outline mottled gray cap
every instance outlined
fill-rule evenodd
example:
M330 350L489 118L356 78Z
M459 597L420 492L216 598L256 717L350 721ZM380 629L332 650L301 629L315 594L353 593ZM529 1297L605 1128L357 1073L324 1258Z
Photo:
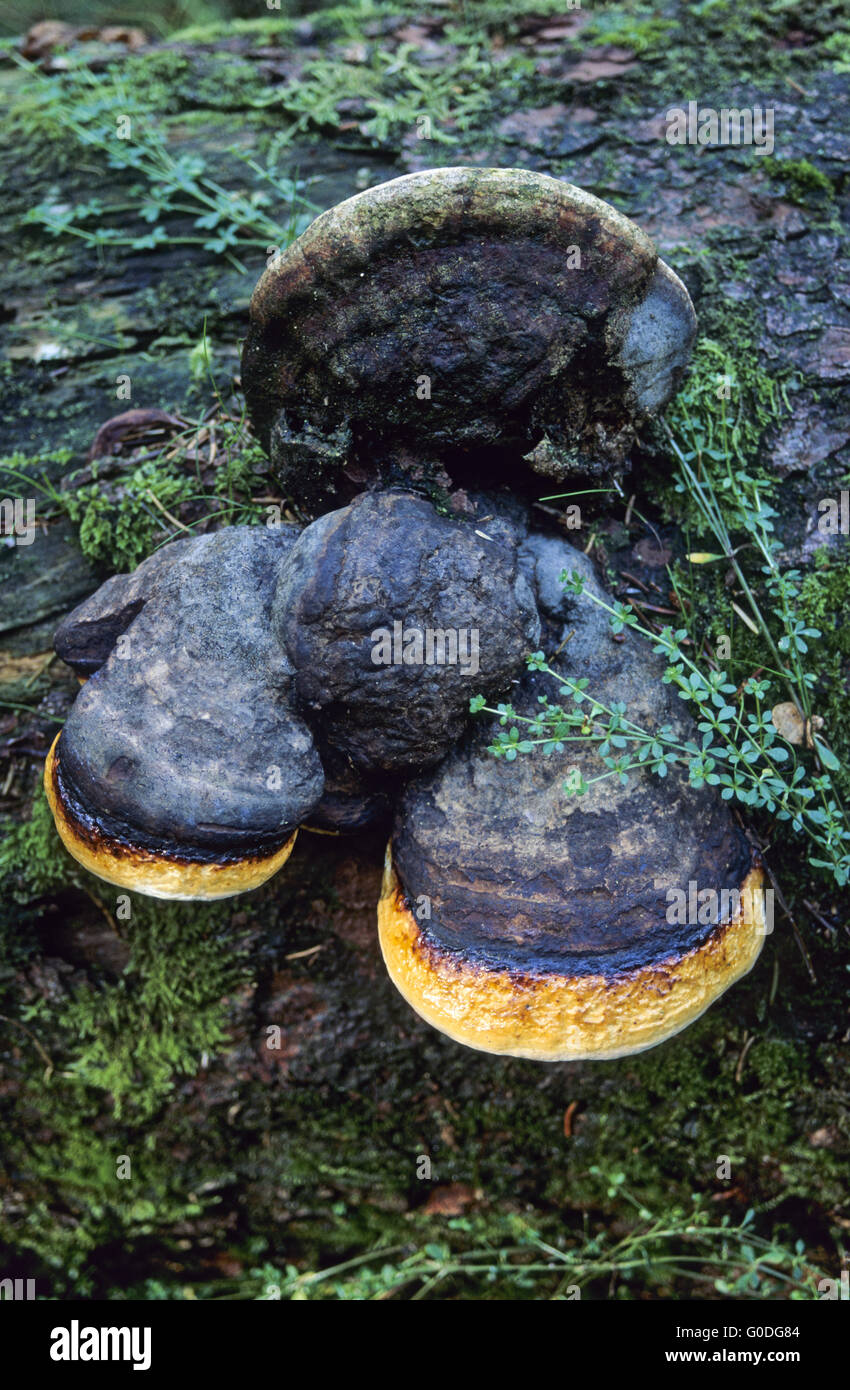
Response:
M54 636L54 650L80 677L88 677L102 666L114 648L120 635L124 633L154 593L163 593L169 585L170 574L177 561L187 560L200 549L204 549L208 537L187 537L172 541L158 549L129 574L115 574L105 581L98 590L63 619Z
M278 843L315 808L324 790L321 765L309 728L289 705L292 669L274 634L270 613L277 572L296 535L290 528L237 527L176 544L134 575L111 581L64 622L59 651L100 663L70 712L59 743L63 788L113 833L154 849L251 851ZM124 631L108 656L103 649L120 628Z

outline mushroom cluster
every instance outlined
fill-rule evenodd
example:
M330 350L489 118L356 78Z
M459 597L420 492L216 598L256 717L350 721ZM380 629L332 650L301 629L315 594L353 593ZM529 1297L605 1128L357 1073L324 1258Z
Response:
M687 363L696 323L687 292L637 227L584 191L529 171L459 168L412 175L367 191L325 214L266 270L254 294L242 376L252 418L286 494L315 519L308 524L232 528L167 544L130 576L115 576L61 624L55 648L85 682L46 763L46 789L63 842L82 864L108 881L160 897L217 898L257 887L285 864L300 826L340 833L393 821L378 919L381 948L392 981L423 1018L458 1041L484 1050L549 1060L623 1055L655 1044L685 1026L755 962L764 936L758 863L724 805L674 771L663 783L640 771L626 786L565 798L564 772L589 767L587 749L509 763L491 758L492 718L470 723L470 696L481 694L532 712L551 677L526 669L529 652L555 649L554 670L588 676L600 698L627 701L649 725L665 722L688 739L688 719L662 682L658 658L634 633L617 645L590 594L567 594L558 577L577 568L600 594L590 561L561 537L540 530L529 503L540 477L599 476L622 468L638 427L667 404ZM735 908L685 923L669 918L669 889L694 881L731 893Z
M297 827L306 822L325 829L363 828L387 805L386 783L438 762L463 729L473 680L493 697L505 691L541 632L533 593L517 559L517 538L506 524L487 535L439 514L425 498L381 492L322 517L305 528L239 526L165 546L130 576L116 576L70 614L54 636L57 653L86 681L48 758L47 790L63 841L85 866L113 883L161 897L219 897L256 887L282 866L291 851ZM468 661L450 647L461 617L466 625ZM411 646L422 646L422 662L410 662Z
M472 729L433 772L411 781L400 801L387 859L379 916L380 943L389 973L401 992L426 1020L458 1041L484 1050L549 1060L615 1057L644 1049L680 1031L753 964L765 939L760 874L748 843L718 798L690 786L682 769L672 769L663 781L646 772L630 773L628 785L593 779L599 762L587 745L570 744L546 757L496 761L487 751L497 720ZM549 663L557 673L589 675L595 700L609 707L620 700L643 727L667 726L682 743L694 735L690 720L662 680L664 662L633 632L614 643L606 615L586 591L602 596L588 559L563 541L534 535L521 547L535 584L549 648L564 650ZM725 920L681 920L670 908L671 896L692 883L711 887L734 908ZM519 714L534 715L540 697L551 693L551 678L527 671L511 699ZM562 571L583 573L585 593L568 599L557 580ZM567 775L579 773L589 788L580 798L564 796Z

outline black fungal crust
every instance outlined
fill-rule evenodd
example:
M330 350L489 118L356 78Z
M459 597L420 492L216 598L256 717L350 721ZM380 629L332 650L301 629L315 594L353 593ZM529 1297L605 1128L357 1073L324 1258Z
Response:
M349 507L325 515L304 531L282 567L274 607L274 621L295 671L294 692L299 707L314 728L321 748L331 749L341 763L366 774L407 774L436 762L459 736L467 722L470 697L482 689L491 694L504 691L540 638L540 629L533 592L517 560L517 536L510 525L498 521L483 529L439 516L426 499L402 493L365 494ZM422 634L422 660L404 661L405 652L416 658L415 634ZM377 661L382 646L390 664ZM429 640L436 660L427 661Z
M76 838L85 845L94 858L105 856L132 864L145 857L181 866L200 865L220 866L242 864L249 865L282 848L297 826L288 827L273 835L259 835L255 832L240 835L230 831L226 834L207 836L203 843L190 844L139 829L128 821L100 812L94 813L81 796L63 767L61 739L57 744L50 774L55 798Z
M386 774L370 775L355 768L351 761L320 740L320 752L324 773L324 790L321 800L305 821L306 828L333 833L349 834L381 825L390 828L397 798L403 785L403 779Z

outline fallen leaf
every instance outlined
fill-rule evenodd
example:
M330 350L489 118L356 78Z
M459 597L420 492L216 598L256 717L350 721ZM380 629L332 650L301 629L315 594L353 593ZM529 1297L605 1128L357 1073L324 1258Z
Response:
M438 1187L431 1192L422 1210L427 1215L457 1216L462 1214L465 1209L477 1199L477 1194L468 1184L455 1183Z
M776 705L771 712L771 719L778 733L788 742L794 745L802 745L805 734L805 720L794 702L786 701Z
M815 1148L834 1148L840 1141L841 1137L839 1132L835 1126L825 1126L817 1129L808 1134L807 1138L810 1145Z
M145 31L135 27L114 25L100 28L94 26L76 27L61 21L46 20L31 26L22 43L20 51L24 57L31 60L48 57L56 48L66 49L80 43L95 42L106 44L121 44L133 53L147 45L149 41Z
M789 743L796 746L804 744L810 749L814 748L813 732L823 727L824 720L815 714L808 722L794 703L790 701L778 703L771 711L771 719L778 733ZM822 745L818 743L819 750Z
M74 27L61 21L45 20L32 26L27 33L21 45L20 51L25 58L32 60L43 56L56 47L66 47L73 42L77 31Z
M100 426L88 454L89 461L119 452L126 440L130 439L134 445L151 436L161 440L166 434L183 427L183 422L166 411L154 408L140 408L127 411L113 417Z

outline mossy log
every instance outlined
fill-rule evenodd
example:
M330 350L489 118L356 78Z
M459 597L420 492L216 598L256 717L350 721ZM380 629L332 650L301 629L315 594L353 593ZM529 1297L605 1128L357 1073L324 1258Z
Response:
M0 809L9 820L0 852L0 1126L6 1136L0 1195L2 1262L38 1276L47 1298L192 1288L258 1296L265 1266L317 1267L387 1243L412 1251L430 1240L506 1239L513 1223L530 1222L550 1237L629 1225L622 1189L647 1211L688 1210L694 1192L708 1211L739 1218L753 1207L764 1228L830 1269L849 1220L845 1174L850 1136L845 947L839 894L825 887L813 903L804 865L784 864L783 886L800 931L782 916L753 973L688 1031L638 1058L547 1066L470 1052L421 1023L396 992L382 967L375 923L386 837L303 834L284 872L249 897L219 904L163 904L116 892L78 870L59 845L38 790L42 758L77 689L72 675L49 656L53 628L108 572L84 556L70 522L53 520L29 546L0 550ZM630 63L607 60L577 32L565 51L543 52L510 88L494 87L492 107L463 126L445 124L452 163L517 164L564 177L608 199L645 229L690 288L703 334L738 364L742 409L764 406L766 385L785 384L793 410L763 421L761 460L785 481L780 512L790 560L808 561L817 502L847 473L850 418L841 394L850 375L847 248L837 221L847 202L847 86L817 42L805 69L805 101L745 4L730 11L713 72L745 104L768 104L781 81L783 129L772 161L749 148L727 152L723 162L665 144L657 122L689 51L704 53L715 43L674 5L675 40L634 36ZM83 465L99 427L122 409L117 378L130 378L133 407L202 413L209 385L192 377L189 353L206 333L212 374L230 399L251 292L267 256L261 247L244 250L242 268L197 245L94 247L19 221L38 202L77 203L111 175L99 155L53 136L35 115L2 147L0 326L9 355L0 375L2 449L26 475L57 481ZM300 123L284 154L321 208L371 182L446 159L442 142L418 139L410 110L384 128L370 110L340 107L336 127L301 117L290 87L308 63L343 60L351 29L277 30L273 19L251 31L150 46L142 96L168 123L171 152L202 155L231 189L258 190L224 146L264 155L282 123ZM682 538L660 519L664 495L651 470L661 445L647 438L639 512L655 515L662 548L618 500L588 505L612 571L637 565L648 582L664 581L665 546ZM491 51L525 58L533 28L484 27ZM387 15L364 30L362 44L397 51L406 19ZM451 37L429 20L424 35L445 47L436 67L458 61ZM661 1271L639 1285L653 1297L683 1288ZM788 172L787 154L823 173L815 187ZM10 100L26 77L4 61L0 85ZM123 54L100 56L141 84L142 70ZM755 76L742 75L735 48L750 56ZM104 197L128 197L118 177ZM610 1296L603 1279L586 1296Z

